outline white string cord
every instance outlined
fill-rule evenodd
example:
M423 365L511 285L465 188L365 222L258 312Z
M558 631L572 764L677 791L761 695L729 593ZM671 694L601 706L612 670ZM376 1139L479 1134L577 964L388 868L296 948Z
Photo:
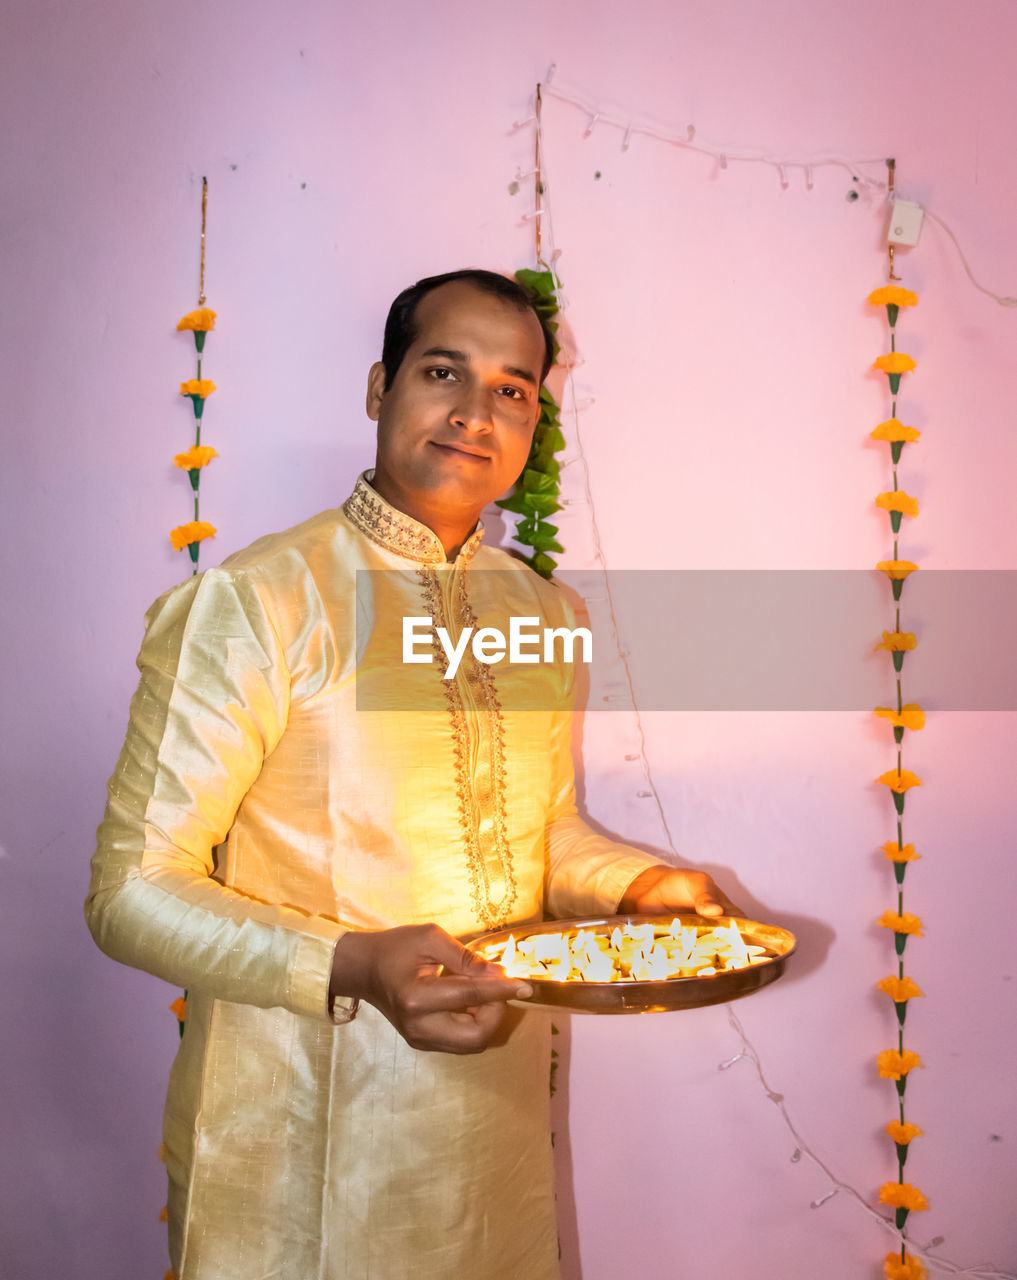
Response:
M927 208L923 210L926 216L944 230L954 245L959 256L964 269L975 288L984 294L993 299L1000 305L1006 307L1017 307L1017 297L1000 295L982 285L975 277L958 240L954 232L944 220Z
M938 1237L919 1247L901 1235L894 1222L875 1209L854 1187L838 1178L800 1135L789 1114L782 1094L772 1088L764 1076L761 1057L729 1004L727 1014L730 1025L740 1039L742 1047L738 1053L717 1067L724 1071L743 1059L751 1060L766 1097L776 1105L784 1123L795 1144L792 1161L797 1163L804 1154L820 1169L831 1184L829 1191L811 1202L810 1208L819 1208L839 1192L844 1192L894 1237L897 1248L904 1240L909 1254L918 1257L929 1267L945 1274L975 1280L1017 1280L1017 1274L986 1267L963 1268L945 1258L932 1256L930 1251L943 1242ZM623 646L593 497L589 464L584 448L573 370L581 361L574 361L563 345L561 353L564 358L571 420L577 447L576 461L581 463L585 500L589 510L595 561L603 577L605 592L603 599L607 604L617 650L624 671L639 741L638 756L626 755L627 760L640 759L648 790L637 794L653 798L668 849L677 864L680 860L649 759L644 728L635 695L628 650ZM536 113L530 118L536 130L536 153L541 182L542 232L547 244L556 300L562 313L568 308L568 301L562 291L560 277L554 267L559 254L554 233L551 192L544 150L541 118Z
M797 1130L787 1110L783 1094L773 1089L765 1077L760 1056L732 1007L728 1005L726 1010L729 1023L741 1041L741 1051L732 1058L717 1065L719 1070L726 1070L744 1058L752 1062L764 1093L777 1108L795 1145L791 1160L797 1164L803 1155L813 1162L830 1182L831 1188L826 1194L811 1202L810 1208L818 1208L842 1190L859 1204L864 1211L894 1237L897 1249L904 1243L908 1253L921 1259L927 1266L944 1274L978 1280L1017 1280L1014 1273L997 1270L990 1264L983 1267L965 1268L941 1256L932 1256L931 1250L939 1247L943 1239L939 1237L918 1245L909 1237L904 1237L892 1221L870 1205L854 1187L838 1178L829 1167L812 1149Z

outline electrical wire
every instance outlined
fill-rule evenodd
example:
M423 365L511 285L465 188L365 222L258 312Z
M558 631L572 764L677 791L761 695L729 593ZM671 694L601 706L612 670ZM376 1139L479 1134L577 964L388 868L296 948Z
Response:
M945 221L926 207L924 212L927 217L943 229L953 243L959 256L964 269L975 288L984 294L993 299L1000 305L1006 307L1017 307L1017 297L999 295L981 284L975 277L955 233Z

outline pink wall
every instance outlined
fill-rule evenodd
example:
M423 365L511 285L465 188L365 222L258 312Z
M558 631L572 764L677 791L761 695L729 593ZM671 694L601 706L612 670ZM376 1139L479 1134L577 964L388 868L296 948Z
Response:
M168 465L190 430L175 384L190 373L191 350L172 325L195 301L199 176L210 177L209 303L221 313L205 368L221 389L208 406L206 437L221 452L203 487L203 514L221 529L206 563L341 499L373 453L362 393L390 296L417 276L463 264L530 265L529 194L507 192L517 168L529 169L533 135L511 129L552 59L562 85L666 128L694 120L703 138L790 155L897 156L902 194L924 202L955 229L979 278L997 293L1016 292L1013 50L1017 19L1007 0L960 8L943 0L685 3L524 0L510 8L461 3L128 4L8 3L0 82L8 117L4 210L7 351L4 489L8 667L2 824L4 1094L2 1272L28 1280L71 1274L129 1280L163 1273L159 1109L176 1032L164 983L111 965L92 947L79 913L103 790L121 740L144 607L187 571L166 533L187 517L186 483ZM886 478L885 454L865 439L885 408L884 383L865 371L885 339L882 323L861 301L884 277L879 200L846 201L850 176L832 168L782 190L773 170L714 161L601 127L583 140L584 116L553 98L545 108L548 173L571 326L586 363L576 373L598 522L611 568L867 568L888 552L885 519L871 504ZM737 1009L805 1138L836 1172L868 1197L895 1172L881 1126L892 1114L892 1088L874 1078L873 1055L891 1043L891 1015L872 984L891 969L887 940L871 923L893 900L878 845L892 835L888 798L868 781L893 763L888 736L866 713L687 713L646 717L650 759L681 855L723 872L746 908L797 927L805 946L790 977ZM666 1017L574 1021L567 1098L574 1205L563 1213L567 1274L586 1277L876 1277L890 1240L845 1193L811 1211L830 1183L803 1160L745 1062L717 1071L738 1049L722 1008ZM909 968L927 993L908 1020L926 1064L909 1091L911 1117L927 1130L907 1169L934 1206L911 1220L919 1240L942 1234L947 1258L1014 1269L1014 981L1007 922L1015 897L1014 714L948 712L912 741L908 760L927 784L908 804L909 835L924 854L907 885L929 935L908 951ZM901 326L920 365L901 404L924 433L903 474L924 508L905 545L923 567L1013 569L1014 315L973 290L944 233L930 225L900 272L923 299ZM585 717L587 808L608 829L658 850L665 842L637 762L630 716ZM589 508L577 501L561 522L572 567L590 561ZM566 493L581 499L579 468L569 468ZM910 687L933 710L937 689Z

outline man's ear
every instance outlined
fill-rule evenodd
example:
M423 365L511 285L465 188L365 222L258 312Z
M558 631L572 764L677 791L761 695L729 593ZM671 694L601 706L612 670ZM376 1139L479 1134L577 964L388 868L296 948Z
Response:
M385 392L385 367L383 363L377 362L371 366L368 377L366 403L366 412L369 419L376 422L379 417L381 402Z

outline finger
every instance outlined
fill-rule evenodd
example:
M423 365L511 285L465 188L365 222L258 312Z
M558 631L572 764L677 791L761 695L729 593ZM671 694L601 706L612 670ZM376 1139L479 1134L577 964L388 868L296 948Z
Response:
M496 1034L504 1013L504 1004L488 1004L471 1011L433 1013L412 1021L403 1032L408 1044L417 1049L462 1055L479 1053L487 1047Z
M404 1007L408 1015L426 1015L432 1013L473 1010L485 1005L517 998L526 999L532 995L532 986L517 979L446 974L441 977L423 979L413 985L404 1002Z
M436 926L428 935L426 945L426 957L436 976L472 974L479 976L490 969L492 976L504 976L501 969L464 946L456 939Z
M691 887L693 891L693 906L698 915L714 917L724 914L723 895L711 877L701 874L696 876Z
M501 964L487 959L472 951L467 951L467 955L462 968L459 972L461 976L476 978L482 981L486 981L497 978L502 979L507 977L506 970Z

